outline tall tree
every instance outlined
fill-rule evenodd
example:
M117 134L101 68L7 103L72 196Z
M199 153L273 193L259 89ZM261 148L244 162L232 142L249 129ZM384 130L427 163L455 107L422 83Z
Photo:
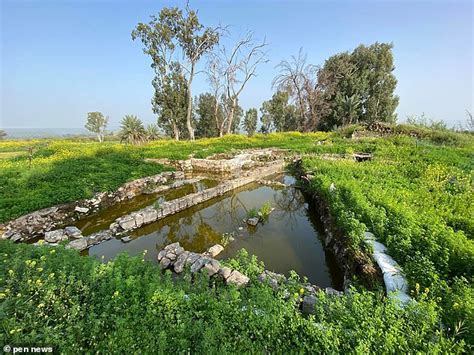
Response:
M158 126L155 124L148 124L146 128L146 138L148 141L152 141L156 140L160 138L160 132Z
M381 121L392 122L396 120L395 110L399 99L394 93L397 81L393 73L394 68L393 63L392 44L376 43L369 46L360 45L351 53L347 52L334 55L328 59L318 73L318 88L320 95L318 104L326 108L320 122L319 127L323 129L328 129L348 123Z
M315 116L316 114L313 109L314 92L316 85L316 66L307 63L307 56L301 48L297 56L292 56L289 61L284 60L278 64L279 73L273 81L272 86L279 91L286 92L295 104L300 117L297 123L297 129L302 130L307 130L309 126L314 124L317 120Z
M224 135L226 128L227 119L223 114L220 114L223 108L223 100L225 100L225 91L224 75L225 71L223 67L223 63L219 57L219 54L213 53L210 57L208 63L207 72L208 80L211 86L212 93L214 101L213 104L214 118L215 126L217 130L220 137Z
M104 115L100 112L89 112L87 115L87 120L85 126L85 128L91 132L96 134L99 142L103 142L105 130L107 126L108 122L108 117L104 117Z
M266 49L267 47L265 40L259 43L256 42L252 33L248 33L244 38L238 40L230 52L223 47L221 51L224 71L224 93L226 97L226 117L225 119L226 133L229 133L235 129L235 124L233 123L238 105L238 100L240 95L251 78L256 76L257 67L261 64L268 62Z
M251 108L246 112L243 125L246 132L247 132L248 136L252 136L254 135L256 130L258 117L258 113L256 108Z
M187 84L185 79L182 74L181 67L177 65L170 65L166 74L156 76L153 82L155 89L155 93L152 102L153 111L158 115L158 124L164 131L166 135L171 136L178 140L185 135L186 127L186 113L188 105Z
M3 140L7 135L7 134L4 130L0 130L0 140Z
M125 142L133 144L137 144L141 143L146 142L147 138L146 131L144 126L141 120L139 120L137 116L133 115L126 115L121 122L121 128L120 132L121 142Z
M261 109L262 117L262 123L267 131L275 130L279 132L296 129L297 124L295 117L296 111L294 106L288 104L289 94L283 91L279 91L274 94L270 100L263 102Z
M186 124L190 140L194 138L194 129L192 123L192 85L196 70L197 62L218 43L220 35L220 27L214 28L206 27L200 23L195 10L190 9L187 3L184 13L181 9L176 7L172 8L163 8L160 12L159 17L151 16L151 20L148 25L140 23L132 33L132 39L140 38L144 46L144 51L152 57L153 65L157 67L161 66L163 47L168 52L172 52L179 47L181 56L176 56L174 62L179 64L186 74L187 88L187 99ZM177 58L184 58L184 61Z
M217 101L217 109L214 95L210 93L205 93L200 95L195 99L196 105L196 137L214 137L219 135L219 127L216 123L216 116L218 122L222 121L224 115L222 105Z

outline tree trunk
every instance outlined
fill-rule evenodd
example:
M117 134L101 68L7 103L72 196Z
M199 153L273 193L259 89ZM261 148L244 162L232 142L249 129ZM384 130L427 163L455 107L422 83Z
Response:
M237 101L234 97L232 100L232 104L231 109L229 113L227 130L227 134L230 134L232 129L232 125L234 116L235 109L236 107Z
M190 139L193 140L195 139L194 132L191 121L192 111L192 94L191 87L193 79L194 73L194 64L192 64L191 67L191 71L189 76L187 92L188 102L186 121L187 127L189 134Z
M176 123L173 123L173 128L174 136L176 141L179 141L180 137L179 131L178 127Z
M218 102L217 95L215 95L214 115L216 126L217 131L219 132L219 136L222 137L222 128L221 130L222 124L219 123L218 110Z

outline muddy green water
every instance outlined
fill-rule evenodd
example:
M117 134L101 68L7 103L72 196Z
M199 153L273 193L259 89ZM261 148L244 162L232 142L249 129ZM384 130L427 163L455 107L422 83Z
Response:
M111 223L121 216L141 209L154 204L155 203L160 203L182 197L209 188L216 186L219 182L218 180L208 179L206 178L194 183L186 184L182 186L159 193L153 194L142 194L132 199L123 201L120 203L110 207L101 210L94 214L77 221L75 225L80 229L85 236L89 235L104 229L108 229Z
M224 252L217 257L222 260L233 256L243 247L251 254L257 255L265 264L266 269L288 275L292 269L302 276L306 276L310 282L322 287L330 286L338 289L342 287L342 275L333 255L324 249L322 243L324 232L316 210L306 202L301 192L293 187L283 188L251 184L220 197L191 208L134 231L129 235L134 239L128 243L124 243L117 239L110 240L89 249L89 254L108 260L125 251L132 255L140 255L147 249L146 258L156 262L157 254L167 244L178 241L186 250L202 252L216 243L223 243L223 233L232 233L235 239L226 246ZM243 221L250 209L262 206L266 201L270 201L275 210L271 213L267 221L254 227L246 225ZM288 184L294 182L292 177L282 177L280 180Z

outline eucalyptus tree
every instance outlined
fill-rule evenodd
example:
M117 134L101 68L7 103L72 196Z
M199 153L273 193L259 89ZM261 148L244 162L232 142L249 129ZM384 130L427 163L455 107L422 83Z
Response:
M152 67L159 69L173 62L180 66L186 78L187 88L186 94L187 98L186 125L190 139L194 139L194 129L192 123L192 86L193 80L197 72L196 67L201 58L207 53L219 42L220 34L220 27L213 28L204 26L200 23L197 15L197 11L190 9L187 3L184 13L181 9L176 7L170 8L163 8L160 12L158 17L151 15L151 21L147 24L139 23L132 33L132 39L140 38L144 46L144 52L151 56L153 62ZM177 48L179 53L172 55ZM163 53L170 54L172 56L164 56Z
M262 103L261 111L262 115L261 119L267 131L271 131L274 130L278 132L293 130L296 130L297 125L296 118L297 115L295 107L289 103L289 94L284 91L277 91L272 97L271 99Z
M245 114L245 116L243 124L245 131L247 132L248 136L253 136L255 133L257 125L258 117L258 113L256 108L250 108Z
M219 124L222 120L224 115L222 105L219 100L216 105L214 94L210 93L205 93L198 96L195 100L196 126L196 137L212 137L219 136Z
M133 115L127 115L121 120L121 125L120 136L121 142L125 142L133 144L137 144L146 142L147 138L146 130L141 120L139 120L137 116Z
M376 43L369 46L361 45L351 52L339 53L327 59L318 74L318 89L321 93L319 104L324 105L328 108L321 117L320 128L327 129L348 123L381 121L388 122L395 122L396 118L395 110L398 104L399 98L394 93L397 81L393 73L394 68L392 50L392 45L385 43Z
M178 140L183 137L186 138L185 132L186 130L186 111L188 106L187 85L186 81L182 73L181 67L174 62L169 66L167 75L154 77L153 85L155 88L155 93L152 102L154 112L158 114L157 124L164 130L166 135L171 136Z
M95 133L99 142L103 142L104 138L105 129L106 129L108 122L108 117L106 117L100 112L89 112L87 115L87 120L85 126L86 129L93 133Z

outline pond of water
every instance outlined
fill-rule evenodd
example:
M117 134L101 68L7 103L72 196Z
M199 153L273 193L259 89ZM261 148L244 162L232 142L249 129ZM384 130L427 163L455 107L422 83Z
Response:
M197 182L188 184L159 193L153 194L145 194L139 195L131 199L123 201L108 208L103 209L92 215L83 218L76 222L76 226L82 231L82 234L86 236L92 234L101 230L108 229L111 223L115 221L119 217L141 209L156 203L160 203L182 197L209 188L216 186L220 181L206 178Z
M140 255L147 249L146 259L156 261L158 252L167 244L178 241L187 250L200 252L217 243L223 243L223 233L232 233L234 240L228 243L223 253L217 257L223 259L234 256L238 250L244 248L265 263L266 269L288 275L290 270L296 271L299 275L307 277L310 282L319 286L342 289L342 274L333 255L324 249L321 241L324 237L324 232L315 208L306 202L302 193L292 186L285 188L252 184L226 194L220 197L203 203L134 231L130 234L132 241L126 244L116 238L93 247L88 252L93 255L109 260L121 252L127 251L130 255ZM243 222L249 210L260 207L268 200L275 209L266 221L255 226L249 226ZM279 179L287 184L293 183L293 178L286 176Z

